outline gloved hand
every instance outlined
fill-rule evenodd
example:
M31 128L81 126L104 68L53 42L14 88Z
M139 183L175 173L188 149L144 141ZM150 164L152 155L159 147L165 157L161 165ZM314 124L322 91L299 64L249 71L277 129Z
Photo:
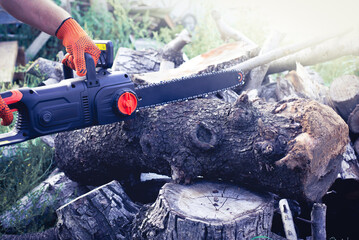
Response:
M1 96L0 97L0 118L2 118L1 125L6 126L10 125L12 123L13 119L13 115L7 104L5 102Z
M57 38L61 39L63 44L66 48L67 53L62 61L62 63L75 70L78 76L82 76L86 75L86 67L84 54L89 53L93 58L96 66L99 57L101 52L84 30L81 27L73 18L68 18L60 25L55 34Z

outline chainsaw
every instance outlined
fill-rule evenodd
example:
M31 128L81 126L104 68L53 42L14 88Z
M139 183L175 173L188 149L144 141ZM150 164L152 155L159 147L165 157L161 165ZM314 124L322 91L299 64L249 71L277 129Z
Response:
M15 127L9 132L0 134L0 146L18 143L41 136L98 125L102 125L127 120L135 117L135 113L141 109L196 98L231 88L244 85L244 72L231 70L196 75L154 84L136 86L131 80L129 75L123 72L113 72L109 70L113 64L113 45L111 41L94 41L101 51L100 58L96 67L92 58L89 54L85 54L87 72L86 77L80 77L74 78L72 69L63 64L64 80L52 85L30 88L26 87L1 93L0 94L13 113L18 111Z

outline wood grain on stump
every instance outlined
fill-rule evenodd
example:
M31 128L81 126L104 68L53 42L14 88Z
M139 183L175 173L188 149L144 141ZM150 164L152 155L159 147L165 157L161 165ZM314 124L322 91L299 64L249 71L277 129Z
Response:
M258 194L250 192L243 188L233 185L205 182L198 182L191 185L182 185L171 183L164 185L155 203L148 209L142 222L134 236L136 239L249 239L261 235L269 236L272 221L273 211L273 205L272 196L265 194Z
M330 87L330 96L332 101L338 112L343 118L343 119L347 121L350 114L354 109L359 102L359 77L352 75L347 75L334 79Z

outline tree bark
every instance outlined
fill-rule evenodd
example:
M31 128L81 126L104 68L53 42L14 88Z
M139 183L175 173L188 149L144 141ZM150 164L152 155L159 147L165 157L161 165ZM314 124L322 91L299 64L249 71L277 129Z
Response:
M57 210L58 221L57 226L58 236L60 240L69 240L76 239L80 240L97 239L130 239L131 233L131 224L140 207L133 203L128 197L118 182L113 181L86 194L63 206Z
M166 61L170 61L174 63L174 67L178 67L184 62L181 50L184 46L184 45L190 41L190 37L184 31L180 36L169 43L161 50L148 49L139 51L126 48L121 48L117 51L112 69L114 71L124 71L130 74L139 74L149 72L158 72L160 69L161 62ZM138 83L142 83L144 82L138 79ZM136 77L132 79L136 82Z
M350 130L354 133L359 133L359 104L357 104L353 111L350 114L347 122Z
M353 148L351 144L350 143L346 146L346 150L344 154L343 153L342 169L339 175L341 179L354 179L359 180L359 165L357 157L355 153L356 150L357 152L359 145L358 147L359 142L357 141L356 141Z
M346 75L341 77L334 79L330 87L330 97L338 113L342 116L345 121L347 121L350 114L354 109L359 102L359 77L352 75Z
M285 101L272 104L259 101L249 102L247 95L242 95L234 105L214 99L199 99L167 105L141 111L137 115L135 119L106 126L100 126L59 134L55 141L56 145L55 159L59 167L72 179L87 184L101 184L112 179L126 179L129 173L152 172L169 175L177 182L189 181L197 176L202 176L208 179L220 178L275 192L283 196L310 201L316 201L324 195L338 174L343 153L348 140L348 128L344 121L330 108L313 101L302 99Z
M136 219L136 224L134 227L133 239L149 239L153 240L172 239L250 239L259 236L269 236L272 222L273 210L273 201L271 196L267 194L258 194L248 191L243 188L233 185L204 182L198 182L188 186L169 183L163 186L155 203L143 214L139 214L140 219Z
M161 60L161 55L160 51L155 50L151 49L140 51L138 51L126 48L119 48L116 54L113 65L112 70L115 71L124 71L129 74L150 72L159 71L160 64Z
M279 76L278 78L277 76L276 83L275 94L278 102L279 101L280 101L293 98L299 98L298 94L295 89L292 83L287 79Z

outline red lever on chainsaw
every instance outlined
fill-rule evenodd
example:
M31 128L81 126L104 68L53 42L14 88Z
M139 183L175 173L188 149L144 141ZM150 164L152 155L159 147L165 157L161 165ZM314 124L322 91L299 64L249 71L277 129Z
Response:
M130 115L136 110L137 106L137 98L134 93L130 92L123 92L119 97L117 103L117 105L119 112L125 115Z

